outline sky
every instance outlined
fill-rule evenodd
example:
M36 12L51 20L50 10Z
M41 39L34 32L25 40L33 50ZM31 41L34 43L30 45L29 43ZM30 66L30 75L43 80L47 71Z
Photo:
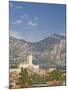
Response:
M65 32L65 26L66 26L65 24L66 20L65 22L66 10L66 6L63 4L55 4L39 3L35 3L25 2L13 1L9 1L9 25L10 35L15 37L19 39L23 39L30 42L37 42L55 33L58 34L64 34Z

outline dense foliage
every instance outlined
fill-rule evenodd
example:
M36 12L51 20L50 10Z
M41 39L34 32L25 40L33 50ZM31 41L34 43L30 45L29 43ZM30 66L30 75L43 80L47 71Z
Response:
M32 83L30 76L28 76L28 74L27 69L23 69L23 67L21 70L19 79L17 83L21 88L23 87L26 88L24 87L29 87L33 84Z
M64 77L63 72L59 71L60 70L55 70L51 72L50 72L48 76L42 76L44 75L41 76L36 73L29 75L28 70L29 69L24 69L22 68L20 73L19 76L20 76L18 81L17 84L18 85L22 88L29 87L33 87L31 86L35 85L39 84L37 85L44 84L46 85L48 81L53 80L51 81L57 80L55 81L60 81L60 84L62 84L64 80Z
M62 72L58 70L55 70L51 72L50 71L48 79L51 80L64 80L64 77L63 72Z

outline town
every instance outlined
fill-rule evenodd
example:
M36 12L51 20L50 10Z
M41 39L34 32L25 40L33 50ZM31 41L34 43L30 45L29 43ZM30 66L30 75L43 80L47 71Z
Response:
M51 68L53 67L46 68L44 69L39 67L39 65L34 65L32 62L33 56L32 58L32 53L31 53L27 55L27 63L21 63L16 67L18 68L10 68L10 70L9 75L10 73L9 78L10 83L9 84L9 88L16 88L14 89L19 88L23 88L32 87L36 87L41 86L39 87L44 86L58 86L65 85L66 81L65 83L65 77L66 79L65 75L66 73L64 69L64 71L62 70L57 70L57 68Z

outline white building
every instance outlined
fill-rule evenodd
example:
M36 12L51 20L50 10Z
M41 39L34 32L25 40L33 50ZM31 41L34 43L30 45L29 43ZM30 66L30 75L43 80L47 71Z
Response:
M18 67L19 68L14 69L10 69L10 72L18 72L18 74L21 70L21 68L25 69L26 68L33 69L31 70L38 71L39 67L39 65L36 65L32 64L32 54L29 54L27 57L27 62L25 63L20 63Z
M32 54L29 54L27 57L27 63L30 65L32 65Z
M57 69L55 68L49 68L48 71L49 73Z
M23 64L24 63L20 63L19 68L29 68L38 69L39 67L39 65L36 65L32 64L32 54L29 54L27 57L27 63Z

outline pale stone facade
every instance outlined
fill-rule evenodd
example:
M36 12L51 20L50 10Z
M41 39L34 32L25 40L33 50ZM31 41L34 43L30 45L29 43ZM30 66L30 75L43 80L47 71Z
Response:
M38 69L39 67L39 65L36 65L32 64L32 54L31 54L27 56L27 63L23 64L24 63L20 63L19 68L24 68L22 69L29 68Z
M32 54L31 54L27 56L27 61L29 65L32 65Z
M27 57L27 63L23 64L25 63L21 63L17 66L19 67L15 69L10 69L10 72L14 72L15 71L19 73L21 70L21 68L25 69L26 68L33 69L34 71L38 71L39 67L39 65L36 65L32 64L32 54L29 54Z

